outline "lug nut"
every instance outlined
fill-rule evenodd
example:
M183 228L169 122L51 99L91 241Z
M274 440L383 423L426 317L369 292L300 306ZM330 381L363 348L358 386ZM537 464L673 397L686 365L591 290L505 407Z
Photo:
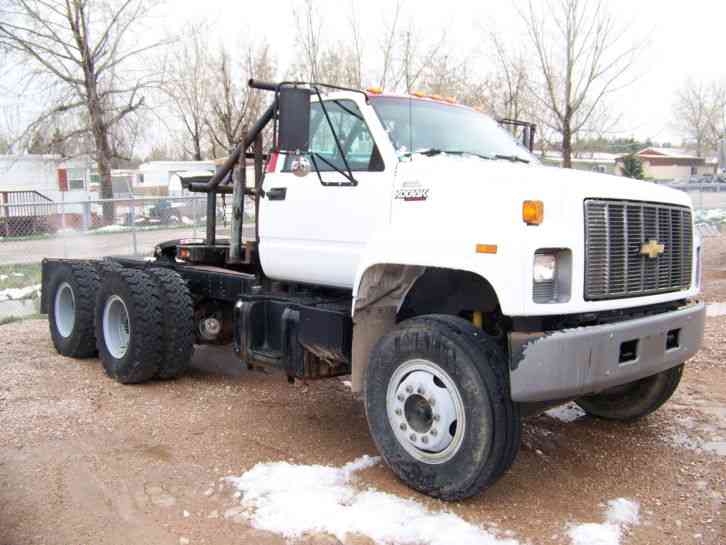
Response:
M427 444L428 442L428 437L424 436L423 436L421 440L423 442L421 443Z
M394 411L397 416L401 416L402 414L402 410L400 408L396 408L395 411Z
M406 388L406 392L410 394L411 393L413 392L413 387L410 385L409 384Z
M398 394L397 399L402 402L403 402L405 398L403 394Z
M417 439L416 435L412 433L410 436L410 440L413 442L415 442Z
M437 413L433 415L433 421L434 421L438 422L440 419L440 415Z
M435 398L431 397L428 401L431 406L435 406L436 403Z
M433 436L436 436L438 432L437 431L435 428L433 428L430 430L430 434Z
M421 395L424 395L425 391L424 388L419 386L417 390L417 393Z
M400 429L403 431L405 431L407 430L407 426L406 423L401 423L400 425Z

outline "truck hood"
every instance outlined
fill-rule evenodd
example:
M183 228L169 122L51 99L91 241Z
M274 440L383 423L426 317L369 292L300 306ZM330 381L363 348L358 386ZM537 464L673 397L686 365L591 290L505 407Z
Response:
M516 198L569 201L581 201L588 198L622 199L676 204L691 207L691 201L686 193L650 182L640 181L617 176L578 170L510 162L506 160L486 160L470 156L441 156L428 157L419 155L406 162L399 162L396 179L396 189L420 186L437 192L445 188L450 191L464 191L472 196L494 197L500 194L507 194Z

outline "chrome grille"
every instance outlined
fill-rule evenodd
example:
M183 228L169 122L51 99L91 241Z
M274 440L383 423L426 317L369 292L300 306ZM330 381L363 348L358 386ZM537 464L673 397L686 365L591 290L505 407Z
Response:
M680 206L632 201L600 200L590 199L585 201L585 299L594 300L641 296L682 290L690 287L692 262L692 222L690 209ZM655 259L641 254L642 245L652 240L664 245L664 252Z

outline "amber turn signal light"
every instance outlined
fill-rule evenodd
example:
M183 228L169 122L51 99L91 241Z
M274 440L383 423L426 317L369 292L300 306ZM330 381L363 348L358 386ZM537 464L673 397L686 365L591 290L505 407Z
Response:
M536 200L528 200L523 202L522 209L522 220L528 225L539 225L543 222L544 216L544 205L542 201Z
M476 253L489 254L496 254L498 249L497 245L485 244L476 244Z

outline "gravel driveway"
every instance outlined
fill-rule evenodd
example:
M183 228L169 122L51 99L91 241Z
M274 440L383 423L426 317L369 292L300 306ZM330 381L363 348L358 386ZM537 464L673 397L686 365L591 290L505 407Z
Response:
M233 489L219 479L245 472L260 462L277 461L340 466L365 454L376 454L365 423L363 406L339 379L288 385L283 376L244 369L228 353L212 348L197 351L192 372L179 380L124 387L107 378L97 360L78 361L59 357L53 350L45 321L37 320L0 326L0 544L197 544L286 544L279 535L251 528L240 515ZM726 453L720 450L726 439L726 316L708 318L705 348L690 362L675 398L654 415L632 425L603 422L561 411L526 420L521 451L511 471L487 493L462 503L445 504L411 492L380 464L360 472L358 487L370 487L416 501L432 510L447 509L468 521L528 544L569 544L568 524L600 521L605 503L624 496L640 503L641 521L622 536L622 544L723 544L726 539ZM726 246L722 238L709 240L706 300L726 302ZM340 542L327 535L309 535L297 543L331 544ZM345 545L371 545L370 539L351 535Z

